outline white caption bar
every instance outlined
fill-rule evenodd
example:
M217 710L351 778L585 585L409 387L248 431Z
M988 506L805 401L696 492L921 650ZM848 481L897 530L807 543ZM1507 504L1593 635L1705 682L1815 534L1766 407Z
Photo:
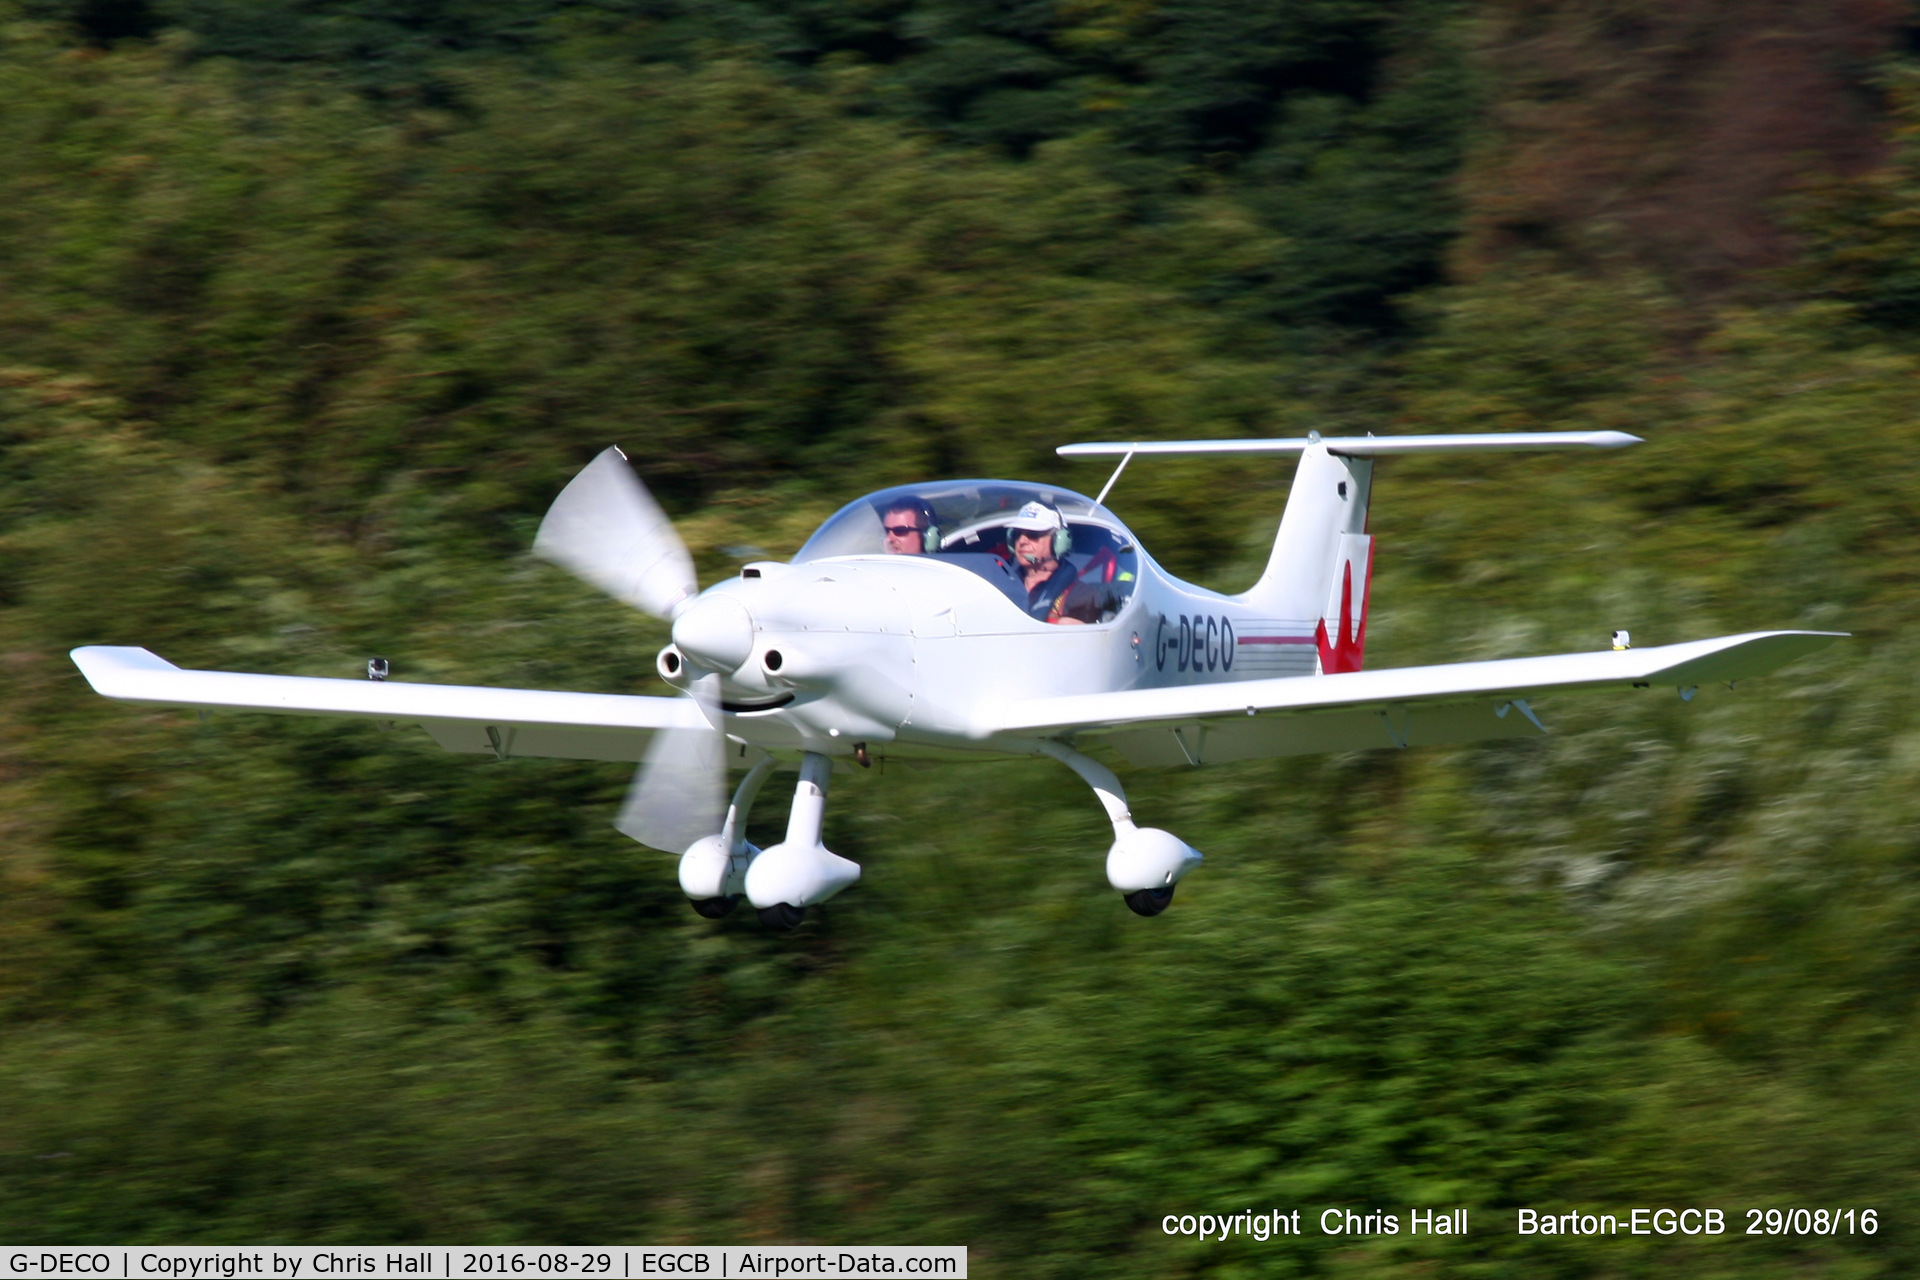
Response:
M628 1280L650 1277L703 1280L782 1280L792 1277L850 1277L895 1276L961 1278L968 1276L966 1246L611 1246L531 1247L167 1246L142 1247L0 1246L0 1280L81 1277L96 1280L237 1280L259 1276L268 1280L338 1280L343 1277L395 1280L412 1277L458 1280L505 1277Z

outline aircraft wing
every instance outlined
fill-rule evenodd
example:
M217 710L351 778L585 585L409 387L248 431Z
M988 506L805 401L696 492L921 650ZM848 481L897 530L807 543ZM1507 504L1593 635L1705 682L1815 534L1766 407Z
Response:
M1098 733L1135 765L1190 765L1289 755L1532 736L1546 732L1528 700L1544 693L1597 688L1674 687L1687 699L1698 686L1763 674L1841 638L1846 633L1779 631L1737 635L1656 647L1054 697L1008 704L978 727L983 736Z
M707 727L698 706L689 698L634 696L185 670L141 647L85 646L70 655L95 691L111 699L202 709L238 709L299 714L360 716L397 724L420 724L443 749L465 752L490 752L498 756L639 761L654 730Z

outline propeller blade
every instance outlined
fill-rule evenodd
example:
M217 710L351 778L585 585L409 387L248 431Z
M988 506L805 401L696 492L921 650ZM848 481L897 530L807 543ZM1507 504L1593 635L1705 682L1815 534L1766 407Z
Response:
M645 612L670 620L676 607L698 592L692 560L677 533L617 448L609 447L584 468L555 499L534 540L533 551L619 600Z
M643 845L674 854L684 853L697 839L721 832L726 804L725 738L719 730L719 676L709 675L695 682L691 691L713 728L672 728L655 733L614 824L617 829Z

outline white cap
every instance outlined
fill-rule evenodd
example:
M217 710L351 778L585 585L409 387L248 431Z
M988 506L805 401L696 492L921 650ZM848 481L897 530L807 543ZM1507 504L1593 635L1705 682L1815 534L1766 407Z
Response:
M1065 528L1064 518L1058 510L1036 501L1025 504L1007 524L1008 529L1030 532L1041 532Z

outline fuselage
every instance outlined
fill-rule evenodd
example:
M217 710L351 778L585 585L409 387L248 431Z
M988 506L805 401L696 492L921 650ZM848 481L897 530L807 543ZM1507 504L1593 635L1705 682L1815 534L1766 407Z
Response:
M708 670L719 670L726 732L739 741L773 749L904 757L986 752L1032 753L1032 744L993 735L994 709L1011 702L1057 696L1318 674L1324 635L1315 638L1319 619L1268 617L1240 599L1186 583L1163 570L1109 513L1079 499L1090 511L1071 530L1077 544L1094 550L1065 556L1070 567L1108 577L1103 615L1081 622L1049 621L1029 610L1013 567L966 549L968 530L947 535L951 546L928 554L855 553L751 564L701 594L676 621L675 640L685 659L678 671L663 653L662 672L680 685ZM703 663L702 646L725 656ZM724 630L724 642L704 638Z

